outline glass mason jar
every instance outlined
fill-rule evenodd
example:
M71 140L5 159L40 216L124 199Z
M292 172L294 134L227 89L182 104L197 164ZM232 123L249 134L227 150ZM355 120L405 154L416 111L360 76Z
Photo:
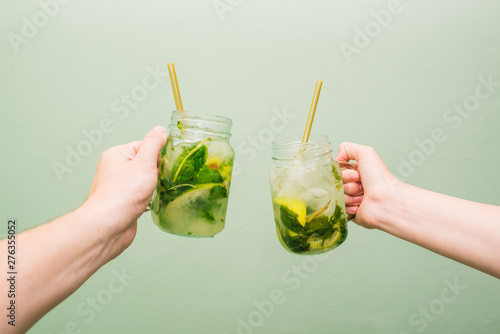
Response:
M300 138L275 141L272 146L274 165L270 172L270 182L277 235L283 247L292 253L303 254L316 254L326 252L335 248L344 242L347 236L347 224L342 177L342 173L338 162L333 160L331 156L330 142L327 136L312 136L308 143L302 144Z
M229 142L232 120L223 117L201 113L185 111L173 111L169 127L169 135L165 146L161 152L160 171L158 181L150 207L153 220L158 227L164 231L177 235L193 237L212 237L224 229L231 177L234 159L234 151Z

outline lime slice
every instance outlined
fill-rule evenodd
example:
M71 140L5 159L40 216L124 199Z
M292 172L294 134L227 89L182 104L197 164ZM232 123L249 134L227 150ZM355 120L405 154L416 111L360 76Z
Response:
M157 217L153 216L154 221L161 229L171 233L182 235L184 231L199 225L201 226L205 225L210 226L214 224L207 224L206 218L201 217L198 205L200 200L208 201L212 187L219 184L210 183L195 186L195 188L187 191L164 207L160 208ZM217 215L217 222L220 218L219 209L213 213ZM207 230L202 233L204 234L196 233L198 235L210 234L212 232Z
M325 240L323 245L325 248L329 248L335 246L336 244L340 239L342 235L343 234L338 231L335 231L334 233L329 239Z
M274 202L279 205L284 205L288 207L288 209L296 213L297 215L298 222L303 226L305 226L306 222L306 206L304 202L298 199L285 197L280 197L282 198L276 198L275 197Z

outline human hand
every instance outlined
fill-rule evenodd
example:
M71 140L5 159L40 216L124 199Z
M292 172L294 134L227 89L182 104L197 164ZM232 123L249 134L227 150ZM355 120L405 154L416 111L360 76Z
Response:
M162 127L156 127L146 134L143 140L113 147L103 152L99 161L88 199L84 205L103 219L100 226L104 234L115 237L119 239L111 253L116 256L131 244L135 236L137 219L144 213L151 200L158 178L159 153L165 144L167 137L166 129Z
M351 143L342 143L339 148L339 152L336 159L342 167L342 162L346 163L354 159L356 162L350 164L354 169L343 169L343 178L346 208L347 213L351 215L355 215L353 221L358 224L366 228L377 228L382 215L383 210L390 209L386 202L390 195L394 193L400 183L390 172L380 157L372 147Z

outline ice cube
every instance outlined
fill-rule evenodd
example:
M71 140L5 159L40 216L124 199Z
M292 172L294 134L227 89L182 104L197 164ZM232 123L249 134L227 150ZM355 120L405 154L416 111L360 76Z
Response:
M233 155L232 150L228 142L224 140L216 139L207 143L208 153L209 156L216 158L222 162L228 163L231 159Z
M327 197L329 196L329 192L325 189L317 188L312 188L307 190L308 196L309 196L313 198L318 198Z

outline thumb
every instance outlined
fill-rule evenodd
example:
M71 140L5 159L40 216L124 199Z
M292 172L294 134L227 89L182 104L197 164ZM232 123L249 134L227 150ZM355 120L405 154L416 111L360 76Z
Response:
M165 128L161 126L157 126L146 134L142 142L137 154L137 158L145 163L157 166L158 156L161 150L165 144L167 139L167 133Z
M370 168L375 168L379 169L383 168L386 169L385 165L380 157L375 150L371 147L357 144L353 143L344 142L340 144L340 145L338 154L336 160L340 162L349 162L350 160L354 160L357 162L360 169L364 166L361 165L370 165Z
M368 149L366 148L368 147L357 144L346 142L344 142L340 144L340 145L338 154L335 160L348 163L350 160L354 160L359 162L360 158L361 160L363 155L363 150L364 150Z
M346 162L353 160L357 161L358 165L358 169L360 176L363 180L363 182L367 181L371 182L386 176L391 175L385 164L377 153L372 147L351 143L341 143L336 160Z

